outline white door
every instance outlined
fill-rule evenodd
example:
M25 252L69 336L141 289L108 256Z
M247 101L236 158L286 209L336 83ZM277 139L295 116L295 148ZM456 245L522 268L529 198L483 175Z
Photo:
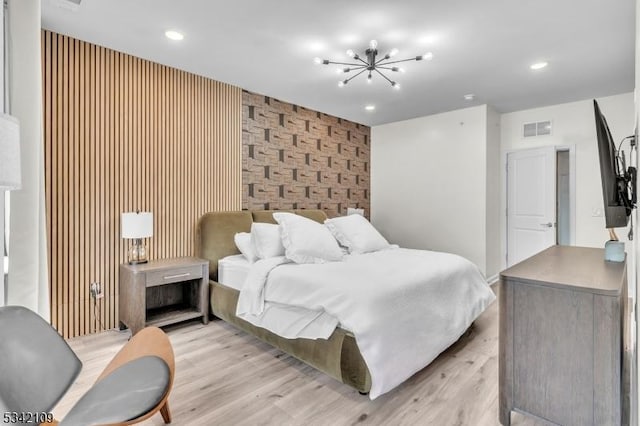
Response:
M507 266L511 266L557 243L555 230L556 216L556 155L555 146L536 149L519 151L508 154L507 183Z

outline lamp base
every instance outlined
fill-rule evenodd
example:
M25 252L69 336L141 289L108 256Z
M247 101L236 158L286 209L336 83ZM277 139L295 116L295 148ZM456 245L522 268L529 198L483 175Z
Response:
M142 242L142 239L134 239L133 244L130 248L128 252L128 263L132 265L137 264L142 264L148 262L147 255L147 251L145 246Z

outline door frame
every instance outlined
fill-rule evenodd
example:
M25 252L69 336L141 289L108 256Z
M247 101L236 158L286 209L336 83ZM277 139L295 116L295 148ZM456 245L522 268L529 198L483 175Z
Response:
M501 270L505 270L507 266L508 246L508 220L507 216L508 194L508 178L507 174L508 164L508 155L517 152L542 148L549 145L541 145L539 146L532 146L520 149L511 149L502 151L501 156L501 212L500 216L501 242ZM570 199L569 206L570 210L569 214L570 220L570 244L575 246L576 234L576 144L568 145L552 145L555 149L556 153L559 151L569 151L570 173L569 181L570 187ZM553 190L557 201L557 183Z

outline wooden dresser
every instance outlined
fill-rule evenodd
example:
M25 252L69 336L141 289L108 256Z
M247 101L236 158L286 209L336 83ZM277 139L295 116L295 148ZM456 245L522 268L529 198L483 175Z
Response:
M500 285L499 374L499 407L500 423L510 425L511 410L534 416L564 426L608 425L620 425L622 420L622 360L624 300L626 296L626 263L605 262L603 249L560 246L554 246L502 272Z

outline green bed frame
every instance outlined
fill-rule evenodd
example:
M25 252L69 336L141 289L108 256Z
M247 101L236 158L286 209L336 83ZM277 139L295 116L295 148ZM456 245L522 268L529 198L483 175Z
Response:
M353 334L338 327L328 339L285 339L263 328L257 327L239 318L235 315L239 292L217 282L218 272L218 260L224 257L240 253L234 242L234 235L239 232L250 232L252 222L275 223L272 215L275 211L228 211L224 212L213 212L203 215L198 224L196 236L196 250L198 256L209 261L210 294L211 308L213 315L255 336L264 341L363 393L368 393L371 387L370 373L360 352ZM322 223L327 217L322 210L295 210L289 211Z

